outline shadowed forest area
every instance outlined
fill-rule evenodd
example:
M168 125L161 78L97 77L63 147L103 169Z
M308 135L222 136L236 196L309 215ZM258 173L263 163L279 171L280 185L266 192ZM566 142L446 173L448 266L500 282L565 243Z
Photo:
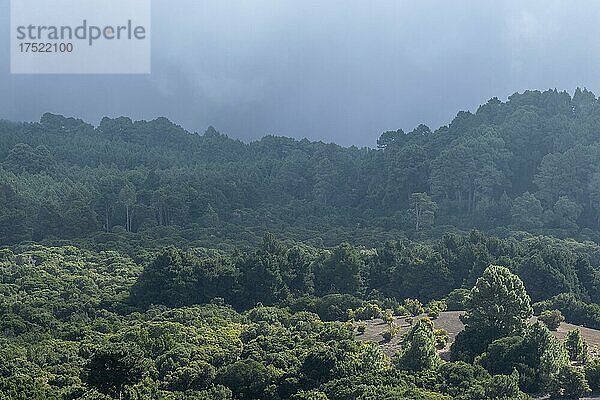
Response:
M2 243L8 245L25 241L76 239L92 247L112 246L124 240L144 244L173 237L188 244L232 245L258 243L265 232L318 245L331 246L347 240L369 246L400 235L419 238L437 236L446 231L467 231L474 228L505 236L519 231L597 241L600 221L600 180L598 138L600 104L592 92L577 89L573 96L556 90L527 92L511 95L506 103L493 98L473 113L461 111L450 124L433 131L422 124L407 134L401 130L383 133L377 142L377 149L349 147L270 136L249 144L234 140L210 128L203 135L191 134L164 118L134 122L127 118L103 119L97 128L73 118L45 114L38 123L0 123L0 153L3 209L0 221Z

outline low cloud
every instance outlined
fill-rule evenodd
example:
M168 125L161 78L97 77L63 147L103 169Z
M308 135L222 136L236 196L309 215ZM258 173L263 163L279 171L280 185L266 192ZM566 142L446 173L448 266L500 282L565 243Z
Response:
M377 136L384 130L401 128L408 130L422 122L434 128L446 123L460 110L472 110L492 96L504 97L525 89L559 88L571 91L581 85L597 92L600 82L600 45L594 33L600 20L600 4L595 2L501 1L327 1L205 1L153 1L153 73L147 76L51 75L10 76L8 59L0 67L0 118L15 120L37 120L44 111L60 113L98 123L102 116L128 115L137 120L165 116L192 131L203 131L209 124L234 137L252 141L266 134L274 134L374 147ZM0 51L8 55L9 37L9 0L0 0Z

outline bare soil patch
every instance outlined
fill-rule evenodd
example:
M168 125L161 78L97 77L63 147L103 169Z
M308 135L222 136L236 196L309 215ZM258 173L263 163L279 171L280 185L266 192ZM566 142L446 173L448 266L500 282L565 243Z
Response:
M403 335L411 325L405 321L406 317L395 317L395 324L400 327L400 332L393 338L389 341L384 340L382 334L387 328L387 324L381 319L377 319L366 321L367 327L364 334L357 334L356 338L359 340L367 340L377 342L387 354L392 355L400 350L400 341ZM464 326L458 317L465 313L461 311L449 311L441 313L439 317L433 321L436 329L444 329L448 331L449 335L449 340L447 345L444 349L440 350L440 355L447 360L450 346L458 333L464 329ZM589 346L592 357L600 357L600 330L593 329L566 323L562 323L556 332L552 333L559 339L564 340L566 333L571 330L580 329L582 336ZM531 321L536 321L534 316ZM416 318L421 318L425 316L423 315Z

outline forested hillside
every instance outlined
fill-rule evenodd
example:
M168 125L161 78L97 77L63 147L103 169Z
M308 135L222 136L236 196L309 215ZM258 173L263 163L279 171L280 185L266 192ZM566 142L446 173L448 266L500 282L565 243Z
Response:
M320 245L334 245L346 240L369 245L391 239L401 232L413 237L431 236L443 231L476 228L504 235L516 230L597 240L600 226L600 104L592 92L578 89L573 96L554 90L543 92L529 91L511 96L506 103L493 98L474 113L460 112L450 124L433 131L422 124L407 134L401 130L382 133L376 148L345 148L332 144L270 136L248 144L227 137L210 128L202 135L189 133L165 119L135 122L125 117L114 119L104 118L97 128L77 119L47 114L37 123L0 123L1 193L0 237L4 245L29 240L88 238L89 243L109 249L130 232L129 241L154 244L157 237L168 243L186 242L220 247L242 243L256 243L268 231Z
M104 118L97 127L75 119L45 113L39 123L0 122L0 399L31 400L165 400L421 400L515 400L549 395L553 398L578 398L600 389L599 343L586 343L577 329L568 332L564 341L551 333L564 321L600 331L600 102L590 91L578 89L573 96L555 90L515 94L504 103L494 98L473 113L461 111L450 124L433 131L422 124L410 132L385 131L371 149L271 136L247 144L209 129L203 134L190 133L163 118L148 122ZM435 324L445 310L460 311L462 326L449 348L449 333ZM382 343L356 339L377 322ZM398 342L398 353L388 354L378 344Z
M527 399L525 392L572 398L600 388L600 362L589 359L586 345L575 330L568 334L575 340L564 345L549 332L561 323L560 317L529 325L533 304L526 290L532 293L536 311L561 316L560 309L569 320L600 329L600 305L585 303L600 296L598 273L598 247L540 238L521 243L491 238L474 232L467 236L448 236L430 245L413 242L392 242L368 251L344 244L328 250L297 243L291 247L269 236L254 250L231 253L203 248L182 250L172 247L148 253L138 261L115 252L96 252L65 246L20 245L0 252L0 397L8 399L205 399L339 400L404 399ZM383 336L389 340L399 333L394 316L404 317L411 327L401 339L402 351L388 356L377 343L354 340L365 329L362 321L381 317L387 322ZM460 333L451 347L452 362L442 360L436 350L445 347L449 332L435 328L435 319L445 308L467 310L466 330ZM488 267L489 263L501 263L510 267ZM425 311L430 318L412 319Z

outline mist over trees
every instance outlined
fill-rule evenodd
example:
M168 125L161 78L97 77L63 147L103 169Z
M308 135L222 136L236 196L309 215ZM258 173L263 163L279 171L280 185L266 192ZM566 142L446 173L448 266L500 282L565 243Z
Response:
M600 216L600 156L597 133L600 104L592 92L577 89L573 96L555 90L526 92L510 96L506 103L493 98L473 113L461 111L450 124L433 131L422 124L410 132L396 131L382 133L375 149L349 147L270 136L248 144L233 140L210 127L203 135L191 134L165 119L134 122L127 118L103 119L98 128L75 119L45 113L39 123L0 122L0 196L3 206L0 224L3 244L60 237L81 237L107 232L158 232L162 226L193 230L193 237L207 239L216 231L265 228L258 234L259 239L265 231L291 232L299 239L332 245L346 240L340 230L356 229L354 238L370 245L378 232L398 232L423 237L452 229L467 230L473 228L504 234L517 230L597 240Z

